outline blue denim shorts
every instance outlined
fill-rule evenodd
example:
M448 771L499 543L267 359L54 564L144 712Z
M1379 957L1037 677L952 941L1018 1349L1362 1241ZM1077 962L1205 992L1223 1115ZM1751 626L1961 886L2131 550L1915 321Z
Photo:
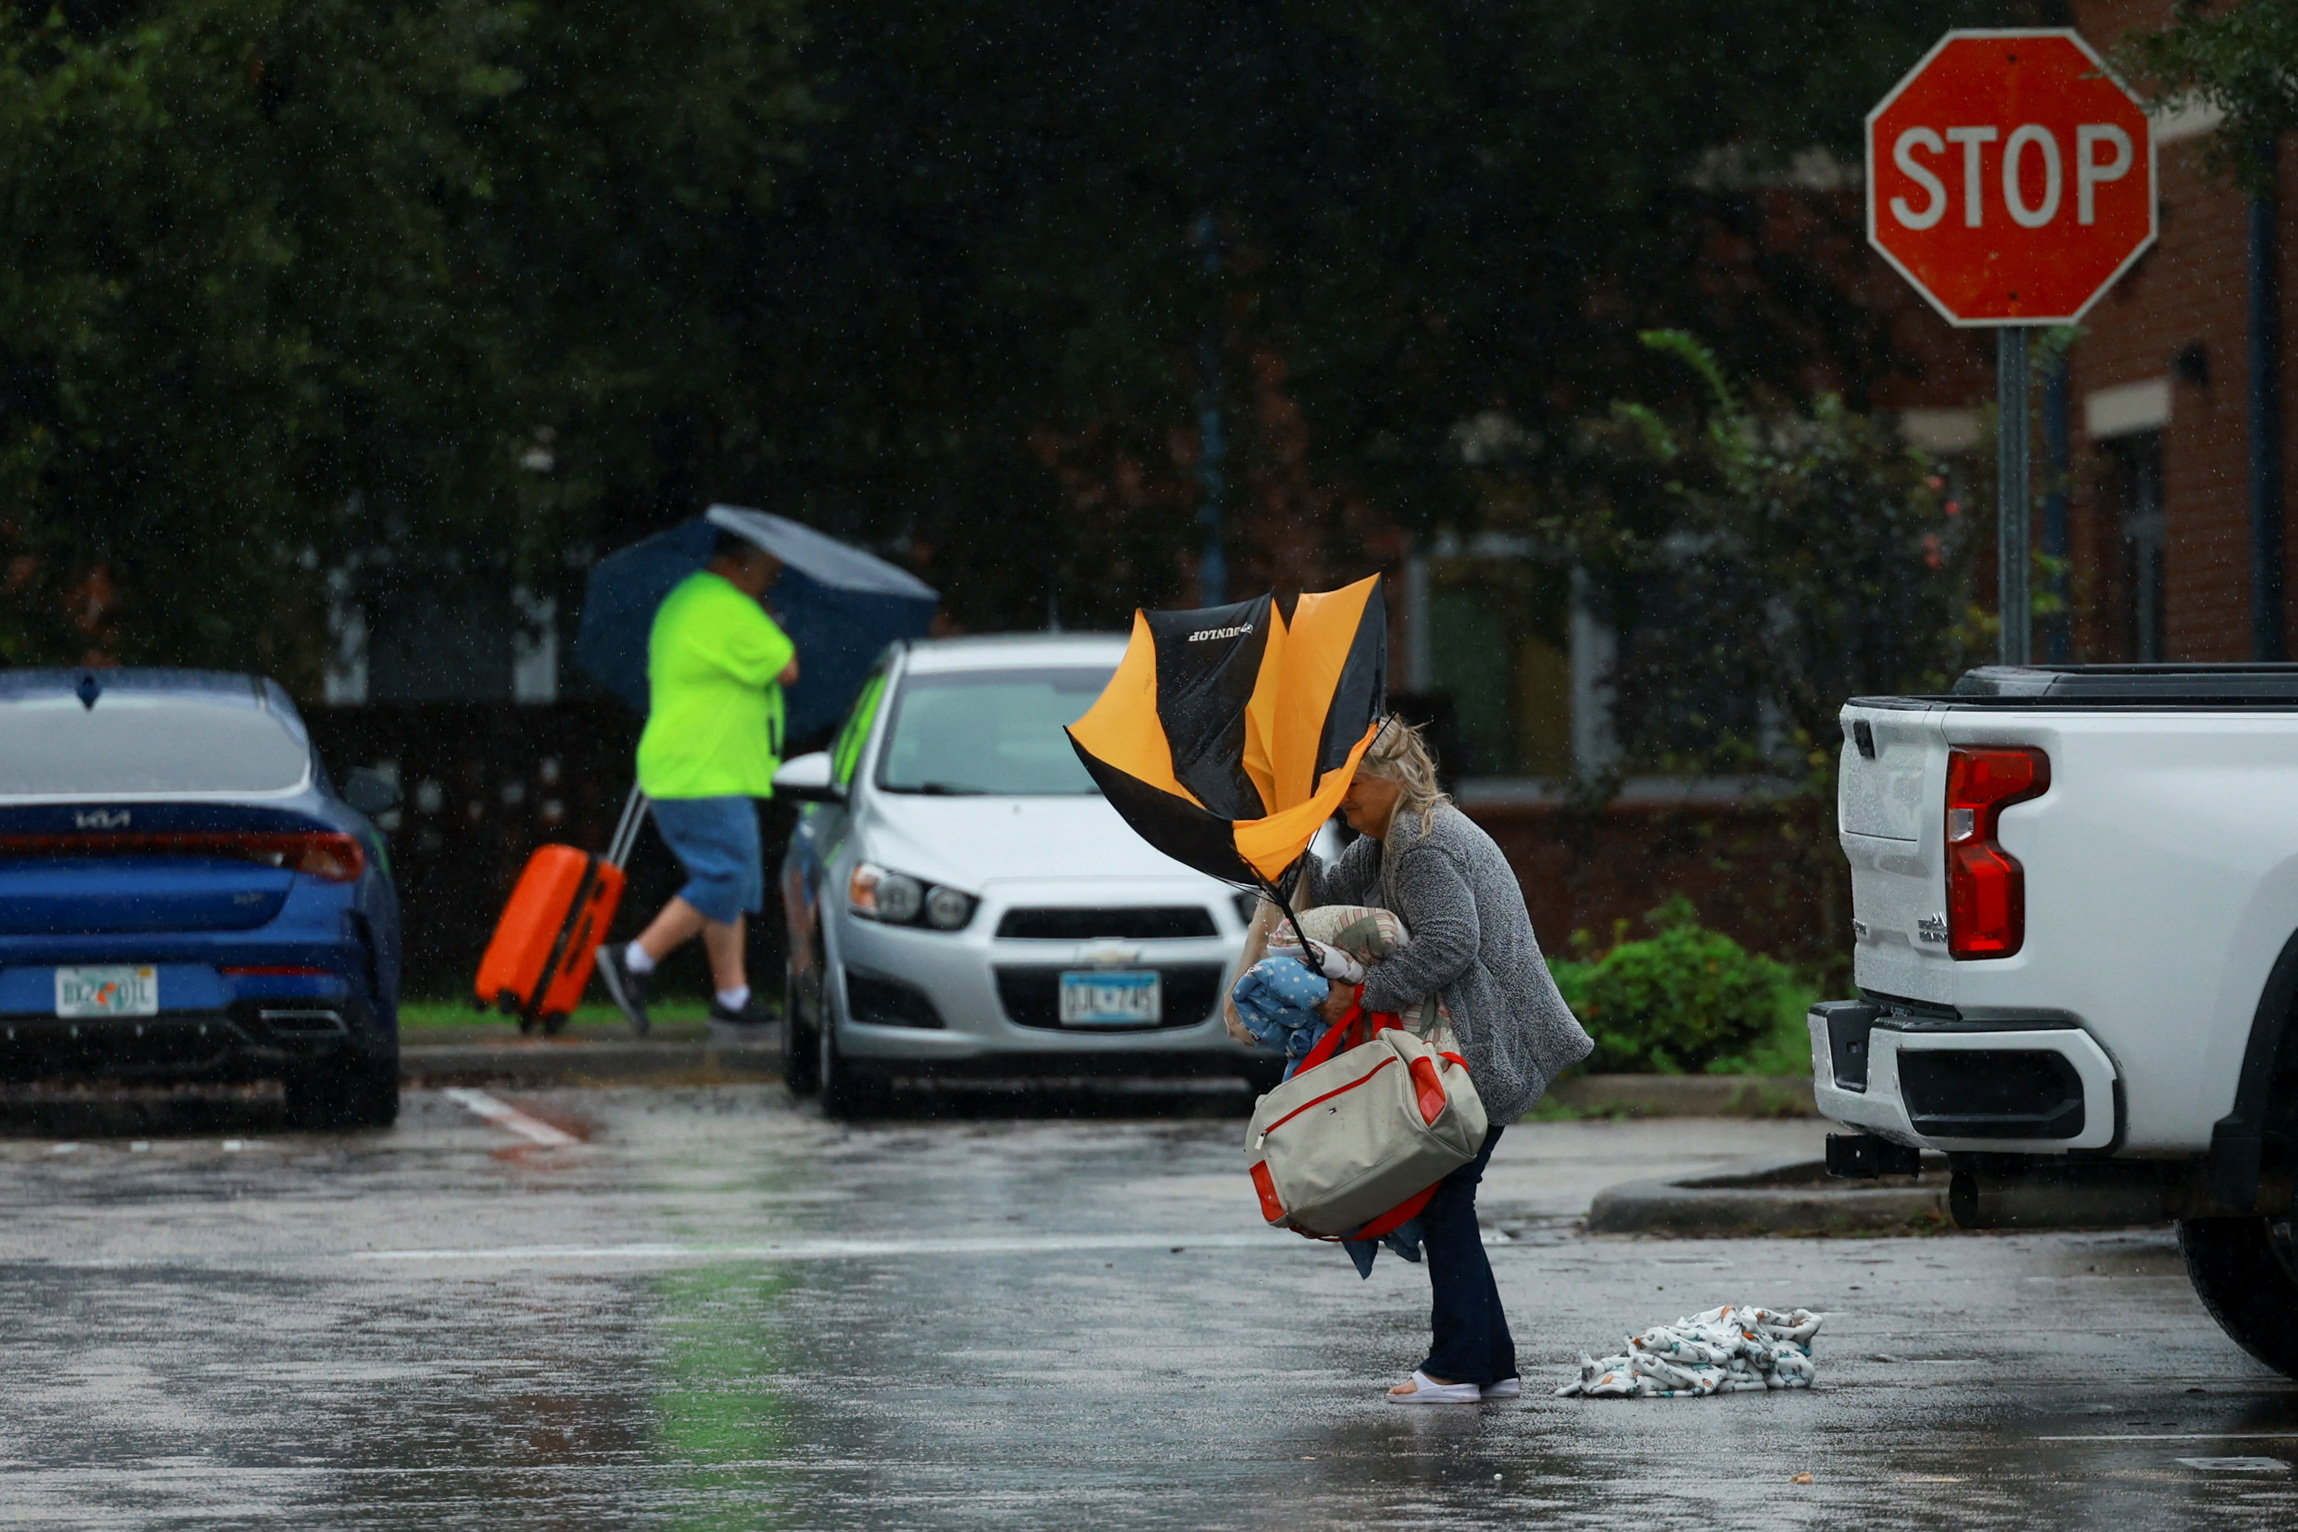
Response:
M729 924L744 913L763 910L764 880L758 821L754 800L741 795L692 799L654 800L649 807L656 827L690 877L678 895L711 920Z

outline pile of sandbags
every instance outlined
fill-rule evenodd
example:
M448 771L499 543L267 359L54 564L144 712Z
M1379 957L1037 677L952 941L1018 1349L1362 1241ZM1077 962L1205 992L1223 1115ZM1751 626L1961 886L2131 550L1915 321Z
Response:
M1628 1337L1626 1352L1599 1360L1583 1356L1579 1378L1555 1391L1561 1397L1615 1398L1698 1397L1740 1391L1810 1387L1816 1374L1810 1344L1824 1317L1801 1308L1789 1311L1727 1305Z

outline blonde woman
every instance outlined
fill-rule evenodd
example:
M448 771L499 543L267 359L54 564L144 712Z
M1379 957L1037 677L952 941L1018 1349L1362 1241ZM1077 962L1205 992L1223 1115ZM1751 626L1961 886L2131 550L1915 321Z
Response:
M1402 1012L1434 995L1446 1006L1491 1125L1479 1157L1447 1177L1420 1217L1432 1289L1432 1346L1411 1380L1389 1391L1391 1403L1458 1403L1517 1396L1521 1391L1511 1338L1476 1219L1474 1191L1504 1125L1521 1119L1559 1071L1588 1056L1593 1044L1559 994L1536 941L1519 885L1498 846L1439 789L1435 763L1417 730L1391 718L1363 759L1342 806L1347 823L1364 836L1331 865L1309 856L1304 904L1380 905L1399 916L1410 937L1369 971L1361 987L1334 980L1322 1010L1337 1023L1359 995L1367 1011Z

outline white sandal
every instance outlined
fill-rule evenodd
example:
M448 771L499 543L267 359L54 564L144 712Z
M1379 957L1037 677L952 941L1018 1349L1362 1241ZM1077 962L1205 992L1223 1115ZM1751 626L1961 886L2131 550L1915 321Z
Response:
M1481 1387L1481 1398L1488 1400L1503 1400L1519 1398L1522 1393L1521 1377L1509 1377Z
M1425 1405L1471 1403L1479 1402L1483 1396L1481 1386L1471 1383L1438 1384L1416 1369L1410 1381L1412 1386L1409 1391L1389 1390L1385 1396L1391 1403L1403 1405Z

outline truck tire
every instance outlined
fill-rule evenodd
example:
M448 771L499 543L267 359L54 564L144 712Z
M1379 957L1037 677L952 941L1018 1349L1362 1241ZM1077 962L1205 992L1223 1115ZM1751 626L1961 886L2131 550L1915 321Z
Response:
M381 1059L350 1056L291 1074L284 1081L288 1116L295 1127L309 1131L333 1131L388 1127L395 1122L399 1109L399 1071L396 1056Z
M2195 1292L2222 1329L2251 1356L2286 1376L2298 1377L2298 1252L2290 1218L2230 1217L2186 1220L2178 1224L2180 1244Z

